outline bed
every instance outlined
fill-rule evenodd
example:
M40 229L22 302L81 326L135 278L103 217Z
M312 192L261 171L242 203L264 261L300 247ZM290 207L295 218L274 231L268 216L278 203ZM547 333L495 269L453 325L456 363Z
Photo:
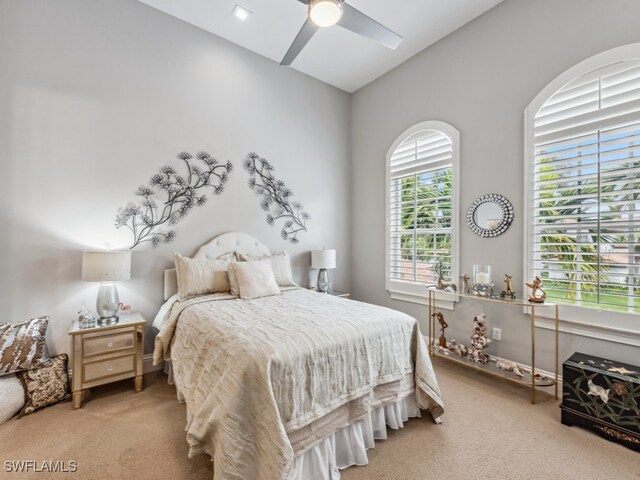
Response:
M394 310L298 288L283 289L282 294L244 301L227 293L198 296L177 303L173 294L176 284L173 271L165 272L165 303L153 324L159 331L155 341L154 363L167 362L180 400L186 402L189 457L207 452L213 460L214 480L245 479L267 480L340 479L339 469L367 463L366 449L373 447L374 440L386 438L386 428L400 428L409 417L416 417L426 410L438 424L443 411L443 402L417 320ZM199 249L194 258L216 258L233 250L254 256L269 255L268 249L250 235L230 233L217 237Z

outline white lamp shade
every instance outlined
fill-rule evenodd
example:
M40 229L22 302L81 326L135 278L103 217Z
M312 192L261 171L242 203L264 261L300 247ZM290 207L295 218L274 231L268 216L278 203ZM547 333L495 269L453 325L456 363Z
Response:
M312 268L325 269L332 269L336 268L336 252L335 248L330 250L320 250L312 251L311 254L312 258L311 265Z
M84 251L82 259L82 280L94 282L107 282L129 280L131 275L131 251Z

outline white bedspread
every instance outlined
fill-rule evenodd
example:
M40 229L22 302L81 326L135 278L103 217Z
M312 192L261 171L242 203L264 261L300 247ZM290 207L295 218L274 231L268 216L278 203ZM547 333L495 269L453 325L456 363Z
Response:
M436 418L443 414L443 402L416 319L394 310L299 289L276 296L252 300L224 299L214 296L199 297L175 304L156 339L154 364L164 359L172 361L176 386L185 399L190 420L187 431L191 457L204 451L213 457L215 480L244 479L268 480L286 479L296 453L290 439L300 432L320 431L337 418L336 412L347 412L347 417L353 405L367 407L367 399L376 400L375 392L394 384L398 399L415 389L416 403ZM334 431L345 425L329 425Z

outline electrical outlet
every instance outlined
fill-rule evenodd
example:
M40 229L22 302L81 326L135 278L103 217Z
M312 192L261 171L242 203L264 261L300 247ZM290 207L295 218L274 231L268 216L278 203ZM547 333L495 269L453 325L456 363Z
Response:
M497 341L501 341L501 329L499 328L493 328L492 334L492 338Z

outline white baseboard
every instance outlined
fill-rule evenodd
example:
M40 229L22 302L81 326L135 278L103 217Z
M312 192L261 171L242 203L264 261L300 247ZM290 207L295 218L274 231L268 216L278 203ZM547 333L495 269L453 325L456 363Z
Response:
M164 362L162 362L158 365L153 366L153 354L146 354L143 358L143 370L144 374L156 371L161 370L164 368Z
M526 364L507 359L493 355L489 355L491 359L497 361L506 361L511 362L515 364L522 369L525 369L531 371L531 366ZM536 372L544 376L551 378L555 378L555 373L544 370L536 367ZM558 375L558 382L559 396L562 389L562 379L561 370L559 370ZM555 387L552 385L550 386L541 386L535 387L541 389L552 389ZM429 338L427 335L423 335L424 340L429 346Z

